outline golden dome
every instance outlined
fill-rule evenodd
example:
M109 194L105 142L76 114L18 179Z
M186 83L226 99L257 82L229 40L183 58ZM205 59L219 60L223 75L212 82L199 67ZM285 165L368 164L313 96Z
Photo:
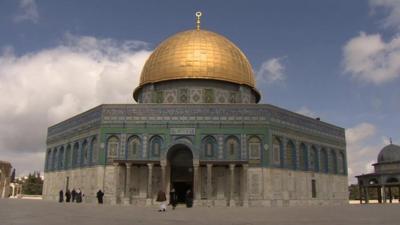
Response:
M142 71L139 85L134 92L134 96L137 96L137 91L146 84L164 81L182 79L207 79L225 81L242 85L248 85L258 93L255 89L255 84L254 75L250 64L246 57L239 48L226 38L213 32L205 30L188 30L176 34L161 43L150 56L146 62Z

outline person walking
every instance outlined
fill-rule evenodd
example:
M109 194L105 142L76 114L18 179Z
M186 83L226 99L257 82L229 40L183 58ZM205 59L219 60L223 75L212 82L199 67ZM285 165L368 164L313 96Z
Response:
M172 209L174 210L176 208L178 197L176 193L174 188L172 188L169 194L169 204L172 205Z
M77 194L76 190L73 188L71 192L72 202L75 202L76 198L76 194Z
M98 200L98 204L103 204L103 199L104 193L100 190L99 190L96 195L96 196Z
M64 200L64 195L63 190L60 190L59 193L59 201L61 204Z
M165 212L166 210L166 195L164 191L160 190L158 191L160 192L158 192L156 201L160 203L160 207L159 212Z
M186 193L186 204L187 208L191 208L193 205L193 194L189 188Z
M66 202L70 202L71 198L71 193L69 189L67 189L65 194L66 200Z

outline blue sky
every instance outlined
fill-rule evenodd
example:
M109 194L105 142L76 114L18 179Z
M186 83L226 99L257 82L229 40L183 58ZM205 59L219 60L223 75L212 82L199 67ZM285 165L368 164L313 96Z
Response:
M21 173L30 169L42 169L46 127L103 102L128 102L144 61L158 43L174 33L195 27L194 11L203 11L202 28L214 31L227 37L240 47L249 59L257 76L258 88L262 94L262 103L269 103L314 117L319 117L323 120L348 129L347 134L350 176L366 172L371 169L370 163L376 160L377 153L387 142L390 135L396 143L400 142L399 124L400 98L400 46L397 42L400 24L400 1L388 0L366 1L362 0L342 1L333 0L265 1L132 1L125 0L103 1L0 0L0 69L1 93L0 102L9 108L0 115L0 122L3 126L0 146L7 159L14 160L14 164L21 167ZM24 164L29 159L36 159L33 168L27 168ZM14 136L29 137L22 143L14 140ZM97 82L88 88L81 83L90 82L92 78ZM21 156L26 160L15 160L16 155ZM45 131L37 133L38 128Z

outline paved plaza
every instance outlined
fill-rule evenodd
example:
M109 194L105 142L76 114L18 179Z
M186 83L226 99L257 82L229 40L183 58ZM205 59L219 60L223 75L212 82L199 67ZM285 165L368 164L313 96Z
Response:
M76 224L83 225L108 225L175 224L190 224L247 225L260 224L283 225L327 225L370 225L396 225L400 224L400 204L390 204L380 205L376 204L366 205L352 205L337 207L330 206L324 207L291 207L269 208L193 208L189 209L182 207L178 207L175 211L170 210L164 213L157 212L157 207L113 206L108 205L82 204L61 204L53 202L38 200L0 199L0 224L3 225L58 225Z

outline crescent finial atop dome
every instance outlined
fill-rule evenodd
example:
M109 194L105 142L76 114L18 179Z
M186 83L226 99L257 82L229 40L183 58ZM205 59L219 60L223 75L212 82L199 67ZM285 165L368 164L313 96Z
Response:
M196 25L196 29L199 30L200 30L200 17L202 16L202 12L198 11L195 13L196 18L197 16Z

